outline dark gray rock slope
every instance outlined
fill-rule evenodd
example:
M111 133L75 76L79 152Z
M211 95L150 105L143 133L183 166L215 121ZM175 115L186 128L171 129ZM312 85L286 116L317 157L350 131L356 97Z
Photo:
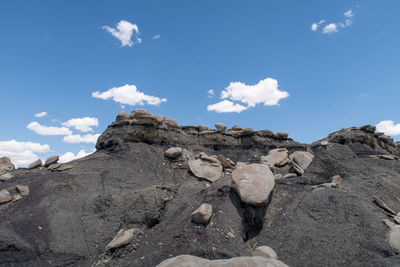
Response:
M13 178L0 184L0 190L6 189L13 195L17 184L29 186L29 195L0 205L0 265L9 266L155 266L165 259L183 254L188 254L210 259L218 259L250 255L256 246L267 245L276 251L282 261L291 266L400 266L400 257L389 244L387 238L389 228L383 223L383 219L394 219L372 201L376 195L397 213L400 209L400 147L391 138L375 132L374 126L344 129L330 135L325 139L309 145L297 143L282 133L273 133L267 130L259 131L238 127L228 130L213 130L202 127L186 126L180 127L173 121L138 110L129 115L121 112L117 118L99 138L96 152L84 158L68 163L69 167L54 171L43 167L31 170L19 169L11 171ZM275 148L287 148L290 154L295 151L310 151L316 156L303 175L294 178L278 179L267 203L262 207L252 207L242 202L232 186L231 169L226 168L221 178L212 183L194 176L188 168L188 160L201 152L211 155L221 155L235 162L260 163L260 158ZM126 246L106 252L106 246L120 229L140 228L144 233ZM211 204L214 212L208 225L192 223L190 214L203 203ZM164 156L164 151L171 147L182 147L183 155L173 160ZM315 188L319 184L330 183L333 175L340 175L342 179L340 186ZM274 173L284 175L291 172L289 164L282 167L272 167Z

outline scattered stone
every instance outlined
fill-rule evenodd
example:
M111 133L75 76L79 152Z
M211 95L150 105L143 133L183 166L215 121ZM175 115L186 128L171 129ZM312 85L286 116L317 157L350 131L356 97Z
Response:
M6 173L2 175L1 174L0 179L1 181L6 182L13 178L13 177L10 173Z
M327 141L321 141L320 145L323 146L328 146L329 144L329 142Z
M204 203L202 205L191 214L191 218L195 223L204 224L208 224L209 221L212 215L212 205Z
M16 188L19 193L23 196L28 196L29 194L29 187L26 185L16 185Z
M199 129L200 133L202 131L206 131L210 129L205 125L201 124L198 124L197 127Z
M200 151L199 158L201 159L209 161L212 163L215 163L221 165L221 162L216 158L218 157L212 156L211 157L206 154L207 153L201 152Z
M304 151L296 151L290 155L289 158L290 158L292 162L296 163L302 170L304 170L310 165L314 158L314 155L308 152Z
M331 182L329 183L325 183L313 186L313 188L317 189L330 188L338 188L342 183L342 179L340 175L335 175L334 177L333 175Z
M376 159L378 159L381 158L377 155L369 155L369 158Z
M277 132L273 134L273 137L277 139L287 139L288 137L288 133L284 132Z
M332 181L331 183L337 187L342 184L343 181L340 175L336 175L332 177Z
M289 173L285 175L284 174L283 179L296 178L297 178L297 174L295 173Z
M235 165L235 163L231 160L228 158L227 158L221 154L220 153L217 157L217 158L221 163L221 164L223 167L223 169L233 169Z
M232 179L234 183L234 187L238 193L240 197L243 202L253 206L263 206L268 199L271 192L274 188L275 184L275 178L269 167L263 164L245 164L244 166L236 168L232 174Z
M253 253L253 256L259 256L267 258L276 259L278 259L278 257L276 253L273 249L268 246L260 246L255 249Z
M229 266L242 267L289 267L284 263L275 259L257 256L249 257L234 257L229 259L211 260L206 259L190 255L181 255L165 260L155 267L219 267L225 267Z
M146 110L142 109L137 109L133 111L132 112L130 116L130 117L134 119L136 118L140 118L151 117L152 115L151 113Z
M48 158L47 159L44 165L44 167L47 167L53 164L56 164L58 162L59 158L59 156L57 155L53 155L55 156L52 156Z
M38 168L42 166L42 161L39 159L31 163L28 167L28 169L33 169Z
M400 253L400 225L397 225L390 221L386 219L384 219L385 224L390 228L390 232L388 234L388 241L390 246L396 253Z
M395 160L398 158L396 156L392 155L388 155L384 154L386 155L380 155L380 158L388 160Z
M288 150L285 148L280 148L276 149L270 150L267 156L261 156L261 163L271 167L273 166L280 167L285 165L290 162L290 160L288 156Z
M188 164L191 171L196 177L205 179L211 182L213 182L221 178L222 174L222 169L223 171L222 165L211 161L201 158L199 159L193 159L189 160Z
M283 175L281 174L275 174L275 179L282 179L283 177Z
M71 165L56 163L58 164L54 164L48 167L48 170L53 172L54 171L63 171L68 170L73 168L73 166Z
M227 236L231 238L235 238L235 236L230 230L227 234Z
M217 123L216 122L215 127L217 130L217 131L221 133L226 132L224 131L228 128L227 127L225 124L221 123Z
M166 120L167 125L173 128L179 127L178 126L178 124L176 120L174 119L170 119L172 118Z
M397 215L394 211L385 204L380 198L375 195L373 195L373 200L377 205L377 206L381 208L387 212L393 215Z
M261 130L257 131L257 135L264 137L271 138L269 137L273 137L273 132L267 129L263 129L265 130Z
M164 152L164 155L168 158L174 159L179 157L181 156L183 151L182 148L178 147L172 147L168 149Z
M22 195L18 194L14 194L13 197L13 201L17 201L23 198Z
M244 128L240 126L236 125L232 127L231 130L236 131L242 131Z
M110 250L118 248L126 245L130 243L135 240L137 236L143 233L140 229L132 228L134 229L125 230L121 229L108 245L106 247L107 250Z
M0 190L0 204L3 204L11 201L12 199L13 201L13 196L10 194L8 190L4 189L2 190Z

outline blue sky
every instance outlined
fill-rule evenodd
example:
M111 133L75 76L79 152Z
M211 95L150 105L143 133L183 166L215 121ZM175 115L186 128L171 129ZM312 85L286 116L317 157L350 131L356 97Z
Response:
M322 138L334 131L346 127L384 122L380 128L398 140L400 132L399 106L400 90L400 34L398 28L400 24L400 2L396 0L282 1L164 1L23 1L0 1L0 110L1 114L0 155L9 155L22 166L36 157L44 159L49 155L71 153L66 159L73 159L80 150L82 155L93 151L96 134L101 134L124 106L126 113L138 108L144 108L155 114L177 119L179 125L194 125L201 123L211 127L217 122L254 128L288 132L293 139L308 143ZM228 102L242 112L216 112L219 108L206 108L222 101ZM112 100L113 94L120 94L124 85L127 100L140 106L120 103ZM83 131L73 126L85 124L93 125ZM86 117L91 118L75 123L68 120ZM122 21L128 22L118 32L117 25ZM34 117L41 112L47 112L46 116ZM53 131L60 135L42 135ZM211 90L215 91L213 97L207 93ZM40 126L59 128L49 130ZM314 22L319 27L312 31Z

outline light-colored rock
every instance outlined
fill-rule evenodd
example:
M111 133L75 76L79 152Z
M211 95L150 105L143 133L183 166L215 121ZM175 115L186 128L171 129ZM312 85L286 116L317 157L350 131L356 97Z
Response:
M310 165L314 158L314 155L308 152L304 151L295 151L288 157L290 158L292 162L296 163L300 168L304 170Z
M342 179L340 175L336 175L332 177L332 181L329 183L325 183L313 186L313 188L317 189L326 188L338 188L342 183Z
M387 154L383 155L381 155L379 156L383 159L390 160L395 160L398 158L396 156L388 154L386 155Z
M223 167L223 169L232 169L235 165L235 163L231 160L228 158L227 158L221 154L220 153L217 157L217 158L221 163Z
M369 158L375 159L379 159L379 156L377 155L369 155Z
M53 164L56 164L58 162L59 158L59 156L57 155L53 155L55 156L52 156L46 159L44 166L45 167L47 167Z
M397 253L400 253L400 225L396 225L396 224L386 219L384 219L384 221L386 224L390 229L390 230L387 237L390 247Z
M6 182L13 178L13 177L10 173L6 173L2 175L1 174L0 179L1 181Z
M174 119L169 118L169 119L166 120L166 124L171 127L174 128L178 127L178 124L176 120Z
M137 109L133 111L132 112L130 116L130 117L136 119L134 118L138 118L151 117L152 115L152 114L146 110L142 109Z
M340 175L336 175L332 177L332 184L336 185L337 186L341 185L342 183L342 179Z
M321 141L320 144L322 146L328 146L329 144L329 142L327 141Z
M160 124L164 122L165 120L166 122L166 118L163 116L153 115L153 117L152 117L157 124Z
M0 190L0 204L3 204L9 202L9 201L13 200L13 196L10 194L8 190L4 189L2 190Z
M188 163L191 171L196 177L205 179L209 181L213 182L221 178L223 169L221 164L211 162L207 160L201 159L190 159Z
M167 157L173 159L180 157L182 154L182 150L183 152L182 148L178 147L172 147L168 149L164 152L165 157Z
M209 156L205 153L204 152L200 152L199 156L201 157L199 158L207 161L211 161L209 162L219 164L221 165L221 163L218 159L218 158L213 156Z
M242 131L244 128L241 126L235 125L230 129L233 131Z
M19 193L23 196L28 196L29 194L29 187L26 185L16 185L16 188Z
M259 256L267 258L276 259L278 259L278 255L276 253L271 247L267 246L260 246L255 249L253 253L253 256Z
M297 174L295 173L289 173L285 175L284 175L283 179L296 178L297 176Z
M42 166L42 161L39 159L33 162L29 165L28 169L33 169L38 168Z
M270 150L267 156L262 156L261 158L261 162L262 164L266 164L268 166L275 166L280 167L285 165L290 162L290 160L288 156L288 150L285 148L280 148L276 149Z
M282 179L283 177L283 175L281 174L275 174L275 179Z
M400 224L400 212L395 215L397 216L394 216L394 219L397 224Z
M204 203L200 205L200 207L195 210L191 215L191 217L192 221L193 221L200 224L208 224L209 221L212 215L212 205L210 204Z
M277 132L273 134L273 137L277 139L287 139L288 137L288 133L284 132Z
M205 125L201 124L200 124L198 124L197 127L199 130L200 131L206 131L210 129Z
M182 255L165 260L155 267L289 267L284 263L275 259L257 256L249 257L234 257L229 259L215 260L210 260L197 257L189 255Z
M218 132L222 133L226 131L227 127L225 124L221 123L216 123L215 125L215 129L216 128Z
M8 157L1 157L0 160L0 166L3 165L13 165L11 159Z
M142 230L134 228L135 229L131 229L125 230L121 229L117 234L112 240L111 242L107 244L106 249L109 250L115 249L126 245L130 243L135 240L138 236L139 235L143 233Z
M294 171L297 175L302 176L304 173L304 171L298 164L293 161L291 162L292 166L291 166Z
M274 188L275 184L275 177L269 168L269 167L263 164L247 164L241 167L237 167L232 174L232 179L234 183L234 187L238 193L242 201L243 202L253 206L263 206L268 199L271 192Z
M6 157L1 157L0 160L0 175L2 175L12 171L16 168L15 167L11 161L10 158Z
M122 121L128 119L129 116L128 115L125 111L120 111L117 116L116 119L116 121Z

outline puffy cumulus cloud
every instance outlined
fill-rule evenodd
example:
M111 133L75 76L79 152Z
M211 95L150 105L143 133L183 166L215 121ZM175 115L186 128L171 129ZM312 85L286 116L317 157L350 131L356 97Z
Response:
M394 124L394 121L390 120L386 120L378 123L376 126L378 132L382 132L386 134L387 135L395 136L400 135L400 123L398 124Z
M338 32L338 28L336 23L331 23L323 27L323 29L322 33L325 34L331 34L337 32Z
M225 100L207 107L208 111L215 111L220 113L225 112L240 112L255 106L260 103L264 104L264 106L270 106L279 105L279 100L289 97L288 92L278 90L278 81L274 79L270 78L263 79L265 80L260 80L257 84L253 85L247 85L241 82L232 82L220 93L220 98ZM241 104L235 103L232 101L237 101L243 103Z
M50 146L46 144L43 145L38 143L28 142L19 142L15 140L11 140L9 141L0 141L0 157L6 156L9 157L16 166L25 166L38 159L39 157L34 153L45 153L50 152Z
M161 35L157 34L155 35L154 35L152 39L155 40L162 38L161 37Z
M236 112L239 113L247 109L248 108L244 106L233 102L228 100L224 100L215 104L209 105L207 107L208 112L209 111L214 111L218 113Z
M161 98L153 96L147 95L137 89L135 85L126 84L126 85L119 87L115 87L108 90L109 91L101 92L97 91L92 93L92 97L101 99L106 100L111 99L117 103L131 105L131 106L148 104L149 105L154 105L158 106L161 102L165 102L168 100L165 98Z
M39 118L43 117L47 115L47 112L41 112L34 115L34 116Z
M74 153L70 152L68 152L60 156L59 161L60 163L64 163L84 157L92 153L88 152L87 152L82 149L75 155Z
M40 124L37 122L32 122L27 125L27 127L28 129L40 135L48 136L49 135L71 135L72 133L72 131L66 127L52 127L44 126Z
M66 136L63 139L64 142L76 144L81 143L91 143L95 144L96 143L98 138L101 135L99 134L88 134L81 136L83 135L76 134L78 135L71 135L73 134Z
M68 127L72 127L80 131L85 132L93 131L93 128L91 127L97 127L99 123L97 118L91 117L84 117L82 118L74 118L62 123L62 125Z
M325 22L325 20L321 20L317 23L313 23L311 26L311 30L313 31L316 31L319 27L319 26Z
M121 42L121 46L127 46L132 47L134 43L134 41L132 41L132 37L134 36L136 40L135 42L137 43L141 43L142 39L138 37L140 34L138 26L135 24L130 23L130 22L125 20L121 20L117 25L116 29L112 28L108 26L103 26L103 30L104 29L110 33ZM135 32L135 37L134 35Z

